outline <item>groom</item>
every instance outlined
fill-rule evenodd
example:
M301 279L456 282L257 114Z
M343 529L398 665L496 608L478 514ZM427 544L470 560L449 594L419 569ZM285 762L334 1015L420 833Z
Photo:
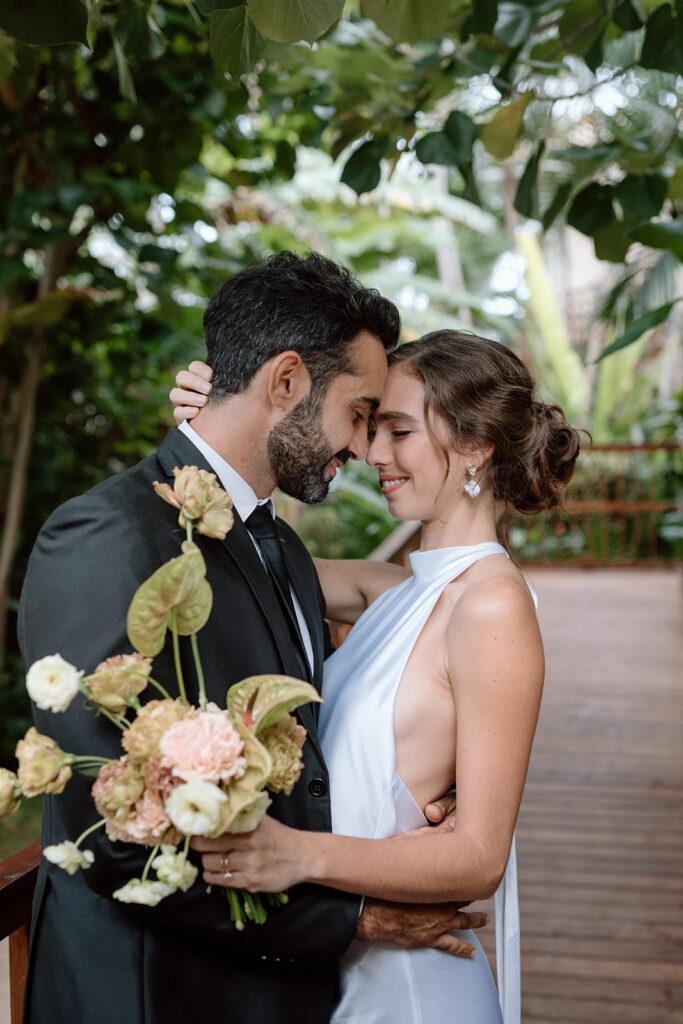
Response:
M339 466L365 454L368 417L379 400L386 371L386 353L398 342L398 314L392 303L358 284L345 270L315 254L303 259L284 252L231 278L210 301L204 320L208 359L214 371L212 397L197 426L174 429L151 457L60 507L43 527L30 560L21 600L19 633L26 664L56 652L88 674L106 657L130 650L126 634L126 609L138 585L178 551L182 538L175 511L154 494L153 481L173 481L173 467L193 464L213 472L234 501L235 523L223 542L195 535L204 556L214 597L212 614L199 639L209 698L223 707L228 686L249 675L282 672L320 684L328 640L324 627L324 602L310 557L292 529L273 517L270 495L275 486L308 503L322 500ZM118 904L110 894L141 871L148 851L128 844L110 843L101 829L84 842L96 855L92 867L71 877L42 859L36 891L25 1017L27 1024L156 1024L160 1021L232 1024L326 1024L337 993L337 961L354 937L455 948L447 930L471 925L455 905L410 908L361 898L312 885L296 887L287 907L271 911L266 924L235 931L221 890L207 894L201 882L152 908ZM296 828L330 830L329 785L310 704L298 714L308 732L302 776L290 797L275 797L270 813ZM37 726L70 752L120 757L120 736L111 725L75 701L63 715L34 710ZM86 777L73 777L62 796L45 798L43 845L75 838L97 820ZM178 691L169 643L154 662L154 675L172 692ZM198 696L189 641L182 639L181 656L191 702Z

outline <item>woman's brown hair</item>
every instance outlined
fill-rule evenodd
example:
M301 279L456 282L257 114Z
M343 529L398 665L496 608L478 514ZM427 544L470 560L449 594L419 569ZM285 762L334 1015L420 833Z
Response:
M402 346L390 355L390 365L400 365L417 377L425 387L425 417L436 416L449 428L455 450L466 452L471 449L492 447L493 451L484 468L480 482L491 487L495 499L505 502L507 507L529 514L561 507L564 490L571 478L580 448L579 432L571 427L559 406L547 404L536 397L533 379L523 362L505 345L472 334L443 330L430 333L419 340Z

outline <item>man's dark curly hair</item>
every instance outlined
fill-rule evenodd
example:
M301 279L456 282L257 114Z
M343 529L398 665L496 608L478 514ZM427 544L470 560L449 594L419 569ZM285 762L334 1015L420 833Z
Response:
M388 352L398 344L400 323L397 308L374 289L364 288L347 269L315 252L303 257L284 251L240 272L228 280L210 300L203 320L208 362L213 370L213 383L210 401L216 401L245 390L255 374L265 362L284 351L293 350L299 353L311 376L313 393L322 394L334 377L351 369L347 355L348 345L363 330L377 337Z

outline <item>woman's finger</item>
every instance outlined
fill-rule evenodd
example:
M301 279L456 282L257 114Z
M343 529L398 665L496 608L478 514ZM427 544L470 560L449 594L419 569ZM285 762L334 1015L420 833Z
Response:
M208 381L211 381L213 376L213 369L207 364L200 360L193 360L189 365L188 370L190 373L198 375Z
M181 370L176 375L176 384L184 390L198 392L202 394L208 394L211 390L211 383L203 377L188 370Z

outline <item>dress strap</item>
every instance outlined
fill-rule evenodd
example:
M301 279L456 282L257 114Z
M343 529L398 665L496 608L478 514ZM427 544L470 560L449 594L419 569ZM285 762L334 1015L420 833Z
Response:
M503 1016L503 1024L521 1024L521 972L520 927L517 869L516 843L514 834L509 857L504 876L495 894L495 917L496 951L498 992Z

